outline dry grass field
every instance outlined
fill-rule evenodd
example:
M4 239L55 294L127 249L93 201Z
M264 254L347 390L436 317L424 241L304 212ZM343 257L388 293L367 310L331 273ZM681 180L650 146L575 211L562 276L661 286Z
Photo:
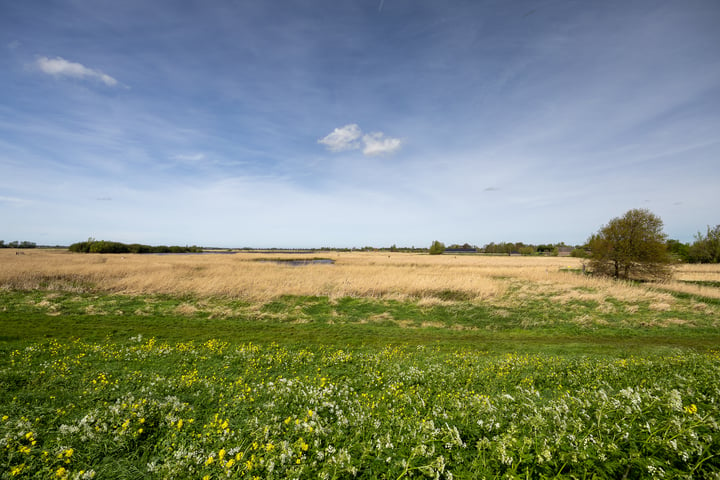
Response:
M682 265L675 268L674 280L661 284L636 285L580 275L581 260L576 258L455 255L435 256L403 253L333 252L317 253L318 257L332 259L336 263L297 266L260 260L286 260L310 255L248 253L192 255L132 255L76 254L58 250L31 250L20 256L11 250L0 251L0 288L9 289L115 293L131 295L148 294L190 295L204 297L212 296L264 302L286 295L326 296L332 299L344 297L361 297L419 301L423 305L456 299L473 300L500 299L511 287L516 296L548 294L560 302L572 300L602 300L611 297L624 302L650 300L658 304L672 302L669 290L720 299L720 290L714 282L720 282L720 265Z

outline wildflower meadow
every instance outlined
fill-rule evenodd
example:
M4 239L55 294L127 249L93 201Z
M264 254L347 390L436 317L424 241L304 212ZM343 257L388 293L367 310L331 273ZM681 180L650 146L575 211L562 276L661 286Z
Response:
M720 353L678 354L654 358L565 358L553 355L491 354L473 351L444 352L424 347L387 347L375 352L328 348L289 348L278 345L231 344L219 340L173 344L137 337L124 344L47 341L12 351L3 369L2 415L0 432L4 478L360 478L512 478L516 477L621 478L716 478L719 464L718 403L720 396Z

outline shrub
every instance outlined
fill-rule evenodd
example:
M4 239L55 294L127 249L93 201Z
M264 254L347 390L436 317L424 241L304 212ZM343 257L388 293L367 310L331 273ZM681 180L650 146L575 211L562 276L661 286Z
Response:
M430 247L429 252L432 255L438 255L444 253L445 249L445 245L442 242L435 240Z

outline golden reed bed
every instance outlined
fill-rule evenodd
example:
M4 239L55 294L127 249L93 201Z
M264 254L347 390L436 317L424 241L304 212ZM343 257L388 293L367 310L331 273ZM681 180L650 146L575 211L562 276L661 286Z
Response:
M351 253L325 252L311 255L241 253L229 255L133 255L77 254L59 250L28 250L17 256L14 250L0 250L0 288L93 291L127 294L156 294L218 296L256 301L267 301L282 295L320 295L335 298L347 296L404 299L414 299L430 303L447 298L447 292L458 292L461 297L478 300L501 297L509 288L525 290L527 294L568 294L574 291L587 291L586 295L631 300L653 297L657 302L667 295L657 289L671 289L720 298L720 289L671 281L660 286L650 285L637 286L605 279L584 276L568 271L581 268L581 260L567 257L530 257L447 255L436 256L400 253ZM720 265L684 265L676 268L676 280L720 281ZM295 266L256 261L262 259L310 258L315 256L334 259L336 264Z

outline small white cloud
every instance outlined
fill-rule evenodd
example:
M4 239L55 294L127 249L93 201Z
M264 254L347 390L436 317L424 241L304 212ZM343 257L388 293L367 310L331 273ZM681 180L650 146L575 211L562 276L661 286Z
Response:
M400 148L402 141L396 138L387 137L381 132L374 132L365 135L357 124L350 124L343 127L335 128L332 133L321 139L317 142L326 145L329 151L336 152L348 150L362 149L364 154L370 156L391 153Z
M357 149L361 146L358 140L362 134L360 127L356 124L350 124L339 128L335 128L332 133L321 139L317 142L325 145L331 151L336 152L353 149Z
M79 63L68 61L60 57L52 59L45 57L40 57L36 62L41 71L47 74L55 76L64 76L76 78L94 78L100 80L108 86L114 86L118 84L117 80L103 72L91 69Z
M391 153L399 149L402 143L400 139L387 137L386 138L382 132L372 132L374 133L367 134L363 136L363 141L365 145L363 151L364 155L379 155L387 153Z
M15 50L21 46L22 45L20 41L16 40L14 40L7 45L7 48L11 50Z

